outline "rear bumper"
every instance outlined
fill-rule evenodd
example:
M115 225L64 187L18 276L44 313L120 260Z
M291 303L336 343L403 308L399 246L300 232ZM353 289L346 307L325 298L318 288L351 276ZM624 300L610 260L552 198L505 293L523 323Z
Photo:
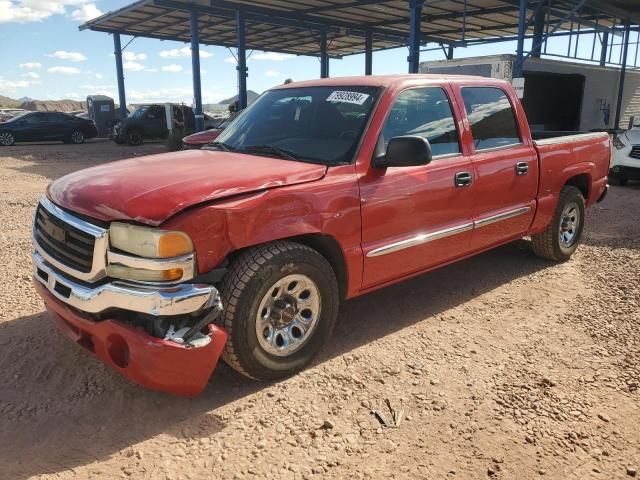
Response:
M208 325L211 341L206 345L198 348L184 345L150 336L145 332L133 328L115 319L109 319L97 322L84 318L53 295L38 279L33 278L36 289L45 302L54 322L70 339L90 352L131 381L148 388L183 396L196 396L203 391L218 361L227 338L227 334L224 330L213 325Z

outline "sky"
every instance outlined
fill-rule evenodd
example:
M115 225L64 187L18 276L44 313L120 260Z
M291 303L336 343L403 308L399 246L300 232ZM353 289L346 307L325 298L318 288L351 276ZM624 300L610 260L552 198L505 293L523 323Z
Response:
M0 72L0 95L18 98L26 96L42 100L65 99L85 100L88 94L105 94L118 99L112 36L105 33L77 30L82 22L131 3L134 0L0 0L0 43L3 47L3 60ZM159 101L193 103L190 47L185 43L136 38L125 48L124 61L127 100L129 104ZM318 58L254 51L249 58L248 88L259 93L290 78L297 80L317 78L321 69ZM224 47L201 46L201 59L203 103L216 103L235 94L237 90L237 76L233 53ZM407 48L403 48L373 53L373 74L405 73L407 69ZM364 55L355 55L330 62L330 76L362 75L364 69ZM515 52L515 45L512 41L498 44L456 49L455 58ZM443 60L444 52L438 50L421 53L421 60ZM552 50L566 52L567 38L552 39ZM590 40L582 42L581 51L590 56L591 44ZM132 37L122 36L122 46L126 45Z

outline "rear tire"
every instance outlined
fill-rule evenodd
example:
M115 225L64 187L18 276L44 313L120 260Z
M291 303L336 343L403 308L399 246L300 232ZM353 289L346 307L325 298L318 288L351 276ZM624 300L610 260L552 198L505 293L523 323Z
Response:
M85 139L84 133L81 131L77 130L72 132L69 138L70 138L71 143L76 144L80 144L84 143Z
M230 335L223 352L223 359L233 368L243 375L259 380L275 380L289 376L307 366L330 336L337 317L339 298L338 285L334 271L325 258L316 251L304 245L287 241L279 241L246 250L233 261L221 287L224 309L220 322Z
M561 191L559 199L553 219L543 232L532 235L532 245L534 253L542 258L557 262L563 262L569 260L579 245L583 234L585 214L585 200L580 190L572 186L565 186Z

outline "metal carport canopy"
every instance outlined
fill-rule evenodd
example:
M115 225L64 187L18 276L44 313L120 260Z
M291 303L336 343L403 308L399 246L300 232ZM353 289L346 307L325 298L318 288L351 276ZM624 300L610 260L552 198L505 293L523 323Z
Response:
M630 24L640 24L640 12L635 1L627 0L535 0L194 0L141 0L128 6L101 16L80 26L80 30L89 29L113 34L121 110L126 108L120 34L166 40L190 42L192 53L196 131L201 130L203 122L199 60L199 44L238 48L239 108L245 108L247 99L246 78L246 50L250 49L321 57L321 77L329 77L329 57L337 58L365 52L366 73L371 75L372 51L409 46L408 64L410 73L417 73L419 68L420 45L433 42L452 47L483 41L498 41L514 37L518 39L516 71L520 76L524 59L524 39L530 27L534 26L534 43L538 49L543 40L559 31L573 29L574 23L589 28L591 32L615 32L623 21L625 25L625 59L628 45ZM529 16L528 9L535 9L534 16ZM625 83L623 65L621 87ZM544 9L543 22L538 18Z
M197 12L200 44L237 47L236 11L244 11L246 24L246 48L300 55L321 56L320 32L325 31L328 37L328 55L335 58L364 52L367 32L372 35L373 51L409 45L411 3L422 3L419 39L421 43L431 42L460 45L470 41L518 35L519 0L428 0L421 2L406 0L267 0L260 1L239 0L141 0L119 10L108 13L84 24L79 28L144 37L185 42L190 42L190 11ZM549 9L549 22L563 22L559 29L570 28L571 21L588 26L604 29L615 25L614 19L630 19L632 23L640 23L640 14L632 1L588 1L579 12L566 17L576 2L554 0ZM530 8L537 5L538 1L529 1Z

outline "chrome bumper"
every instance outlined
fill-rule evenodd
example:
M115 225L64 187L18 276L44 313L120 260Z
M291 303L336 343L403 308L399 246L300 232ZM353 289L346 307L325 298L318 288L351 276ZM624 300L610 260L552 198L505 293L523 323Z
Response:
M208 285L182 284L169 287L148 287L121 281L117 281L93 287L88 287L77 283L61 275L50 267L40 253L36 251L32 254L34 279L40 283L53 295L62 302L84 312L91 313L99 313L110 308L114 308L159 316L166 316L192 313L220 304L220 295L215 287Z

